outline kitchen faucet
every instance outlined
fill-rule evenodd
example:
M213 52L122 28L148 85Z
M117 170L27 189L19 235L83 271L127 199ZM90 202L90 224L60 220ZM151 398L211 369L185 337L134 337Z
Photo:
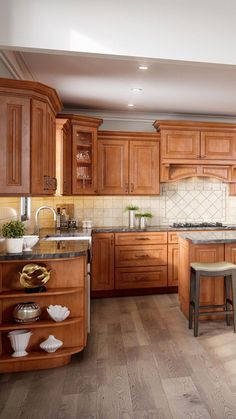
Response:
M55 228L56 218L57 217L55 209L52 207L48 206L44 205L46 206L42 206L37 209L35 215L35 233L37 233L38 234L40 229L39 226L39 219L38 221L40 211L45 210L49 210L53 213L54 225Z

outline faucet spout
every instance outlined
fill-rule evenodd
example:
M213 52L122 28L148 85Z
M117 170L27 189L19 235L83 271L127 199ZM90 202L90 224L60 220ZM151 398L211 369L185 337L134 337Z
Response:
M55 228L56 218L57 217L55 209L52 207L48 206L44 205L46 206L42 206L37 209L35 215L35 233L37 233L38 234L40 229L39 224L39 213L43 210L48 210L52 212L53 215L54 225Z

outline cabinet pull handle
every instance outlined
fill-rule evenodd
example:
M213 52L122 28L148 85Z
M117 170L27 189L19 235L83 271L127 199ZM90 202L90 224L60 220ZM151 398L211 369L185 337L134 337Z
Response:
M150 238L146 237L139 237L135 238L135 240L150 240Z
M138 283L140 281L144 281L148 279L150 279L146 276L142 276L140 277L135 277L135 279Z
M131 192L135 191L134 190L134 183L131 183Z
M138 254L135 254L135 257L138 258L143 258L141 259L145 258L149 258L151 257L147 254L140 254L142 255Z
M125 183L125 192L128 193L128 183Z

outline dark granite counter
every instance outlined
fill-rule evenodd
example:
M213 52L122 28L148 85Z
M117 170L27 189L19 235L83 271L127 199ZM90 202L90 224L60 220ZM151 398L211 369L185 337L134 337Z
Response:
M56 241L46 241L42 239L32 248L32 251L28 252L23 252L19 254L8 254L3 249L0 253L0 261L9 260L26 260L47 259L72 258L86 255L88 250L88 241L84 240L76 241L78 240Z
M227 225L220 227L196 227L192 228L188 227L184 228L179 228L173 227L166 225L162 225L160 226L151 226L144 229L133 228L133 229L130 228L126 226L122 226L102 227L93 227L92 229L92 233L109 232L107 233L118 232L161 232L176 231L178 232L196 230L202 231L207 230L213 231L218 230L226 231L224 230L236 230L236 225Z
M232 231L226 230L228 231L207 231L183 233L179 232L179 236L190 241L194 244L198 244L225 243L231 243L236 242L236 231Z

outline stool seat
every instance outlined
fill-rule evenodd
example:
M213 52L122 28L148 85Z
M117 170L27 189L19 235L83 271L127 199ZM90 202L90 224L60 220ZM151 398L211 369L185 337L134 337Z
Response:
M215 273L228 270L236 269L236 265L232 263L226 262L208 263L199 263L195 262L197 263L192 263L190 264L191 268L197 271L215 272Z
M223 312L226 316L226 321L227 325L230 325L230 316L233 315L234 323L234 331L236 334L236 264L223 261L222 262L212 263L201 263L195 262L190 264L191 267L190 284L189 313L189 329L192 329L193 318L194 316L194 336L198 337L198 328L199 316L212 314L217 315L222 315ZM219 279L224 276L225 299L223 304L200 305L200 287L201 277L203 277L204 281L209 280L214 277Z

